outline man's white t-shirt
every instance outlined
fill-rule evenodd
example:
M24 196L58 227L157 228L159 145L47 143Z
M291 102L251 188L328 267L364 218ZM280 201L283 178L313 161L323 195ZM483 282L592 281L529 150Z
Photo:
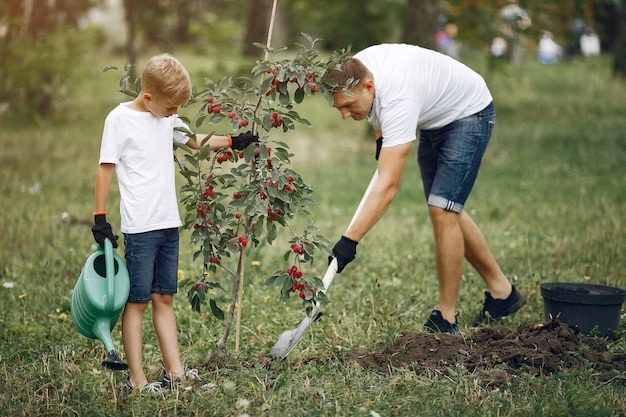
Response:
M369 47L355 54L354 58L360 60L373 75L375 92L375 98L368 120L373 127L383 133L383 147L395 146L415 140L417 130L429 130L441 128L455 121L483 110L493 99L483 77L465 65L444 54L413 45L403 44L382 44Z
M149 112L142 112L130 109L127 103L122 103L111 111L105 120L99 162L115 164L120 193L121 232L132 234L181 226L176 190L173 151L174 142L185 144L189 139L185 134L174 129L178 127L188 127L176 116L157 118Z

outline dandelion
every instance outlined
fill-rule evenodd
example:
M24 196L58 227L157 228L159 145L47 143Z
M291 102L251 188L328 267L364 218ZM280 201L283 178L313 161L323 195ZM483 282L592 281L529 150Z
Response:
M19 299L23 299L26 298L27 294L28 293L23 293L18 296Z
M179 269L177 273L177 280L180 281L184 279L184 271Z
M258 261L252 261L251 264L253 266L260 266L260 262Z

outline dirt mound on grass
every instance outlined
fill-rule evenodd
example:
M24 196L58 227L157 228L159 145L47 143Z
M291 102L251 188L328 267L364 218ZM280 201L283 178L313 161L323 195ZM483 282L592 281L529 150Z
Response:
M626 353L610 353L604 339L582 335L567 324L556 322L549 322L536 326L522 325L515 331L498 327L484 327L465 337L457 335L412 332L403 334L391 345L378 352L368 352L364 349L354 349L343 360L356 362L364 368L388 373L390 368L409 367L416 369L434 369L442 371L455 368L460 364L476 374L479 381L486 385L498 385L506 382L515 371L522 368L531 375L548 375L555 372L563 373L591 369L600 381L618 380L625 381L624 376L626 369Z

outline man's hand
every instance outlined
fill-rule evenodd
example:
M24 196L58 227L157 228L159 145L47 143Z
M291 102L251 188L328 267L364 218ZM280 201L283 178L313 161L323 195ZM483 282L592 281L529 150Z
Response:
M376 141L376 146L375 159L378 160L379 158L382 147L383 138L381 135Z
M92 231L95 241L104 249L104 244L105 238L108 238L111 242L114 248L118 247L117 241L119 236L113 235L111 226L106 220L106 214L94 214L94 221L95 225L92 227Z
M252 143L258 143L259 139L258 135L254 135L249 131L236 136L231 136L232 143L231 148L237 150L243 150Z
M342 272L346 265L355 259L357 242L344 236L339 240L332 249L334 256L337 260L338 267L337 272L338 273ZM332 257L329 257L329 264L332 260Z

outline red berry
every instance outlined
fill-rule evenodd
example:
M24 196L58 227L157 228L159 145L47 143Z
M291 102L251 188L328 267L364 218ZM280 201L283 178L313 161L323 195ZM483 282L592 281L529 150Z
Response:
M295 181L295 178L293 176L289 175L287 178L288 182L290 182L290 183Z
M304 300L306 296L304 292L302 291L300 291L299 296L300 298Z
M215 264L219 264L219 259L216 257L211 257L210 262L211 260L211 263Z
M243 237L239 237L239 239L238 239L241 245L244 247L247 245L248 241L248 239L242 236Z
M294 190L294 186L292 184L288 184L287 186L286 184L285 190L289 192Z
M236 193L233 193L233 198L238 199L242 198L242 194L238 192L234 192Z
M241 217L241 213L236 213L235 216L235 218L240 219Z

